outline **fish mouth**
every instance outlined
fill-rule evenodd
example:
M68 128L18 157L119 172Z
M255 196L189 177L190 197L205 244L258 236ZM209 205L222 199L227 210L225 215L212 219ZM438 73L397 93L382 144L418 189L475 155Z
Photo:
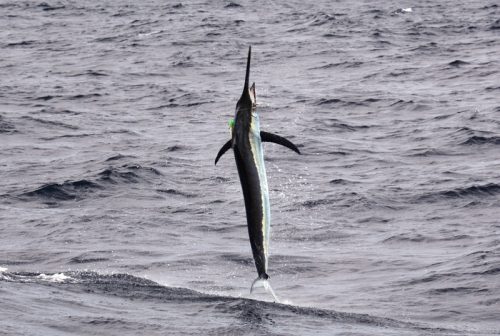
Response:
M255 88L255 84L254 82L250 88L249 87L249 92L250 98L252 102L252 103L255 107L256 103L256 95Z

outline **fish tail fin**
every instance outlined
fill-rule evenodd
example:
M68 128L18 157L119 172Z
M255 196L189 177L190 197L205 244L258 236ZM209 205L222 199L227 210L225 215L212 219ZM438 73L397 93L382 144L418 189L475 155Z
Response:
M280 303L280 302L269 282L269 276L265 273L264 273L254 280L251 286L250 293L252 293L253 292L255 288L263 287L267 293L271 294L275 301L275 302Z

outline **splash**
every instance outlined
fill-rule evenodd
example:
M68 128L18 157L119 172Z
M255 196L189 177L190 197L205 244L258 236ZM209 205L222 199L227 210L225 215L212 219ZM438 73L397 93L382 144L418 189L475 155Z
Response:
M51 275L47 275L42 273L43 274L38 275L37 278L42 280L45 281L59 283L61 283L69 280L72 279L71 277L67 276L63 273L56 273Z

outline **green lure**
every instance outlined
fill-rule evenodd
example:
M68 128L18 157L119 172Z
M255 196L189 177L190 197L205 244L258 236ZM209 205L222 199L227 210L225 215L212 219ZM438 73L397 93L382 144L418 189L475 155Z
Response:
M232 130L234 127L235 123L234 119L230 119L228 122L229 128Z

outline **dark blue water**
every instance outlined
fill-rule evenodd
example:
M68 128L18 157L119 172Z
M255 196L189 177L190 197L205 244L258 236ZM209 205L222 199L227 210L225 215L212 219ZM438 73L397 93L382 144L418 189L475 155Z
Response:
M166 335L457 335L500 335L500 60L500 5L493 1L379 1L317 1L197 2L53 1L41 2L1 0L0 6L0 335ZM216 151L229 139L228 125L243 85L247 46L253 45L252 79L256 84L261 129L288 137L301 148L302 157L274 144L264 144L271 202L272 220L270 280L282 303L274 303L266 293L248 294L256 274L247 233L243 199L232 153L213 166Z

